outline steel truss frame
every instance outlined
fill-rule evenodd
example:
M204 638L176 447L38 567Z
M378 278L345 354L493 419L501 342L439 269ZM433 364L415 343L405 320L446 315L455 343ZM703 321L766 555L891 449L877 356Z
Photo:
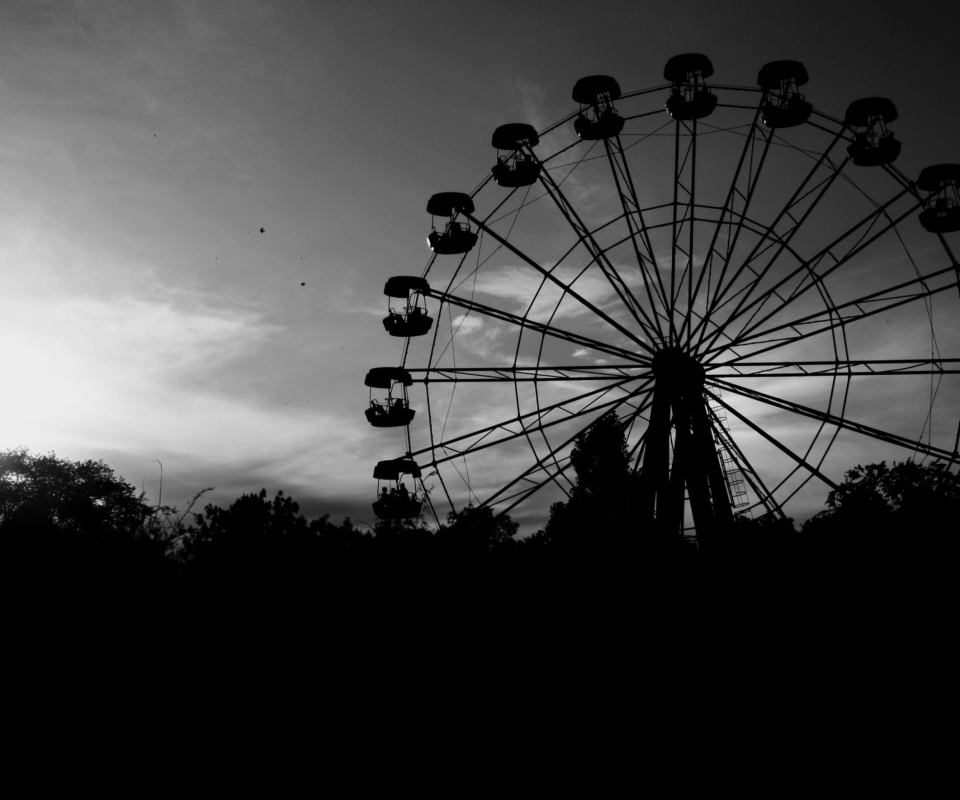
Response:
M571 127L572 113L539 133L554 142L549 155L525 145L525 155L542 163L537 185L505 190L486 179L471 193L478 211L461 215L480 233L480 245L459 259L434 255L423 270L437 317L428 346L405 341L401 362L424 391L427 436L406 434L406 455L436 476L448 504L455 509L471 501L510 512L550 485L563 497L572 487L569 451L578 434L600 414L613 410L628 422L634 470L642 476L644 525L694 535L704 544L734 517L727 469L741 473L751 512L784 516L784 506L813 479L835 489L837 476L826 459L840 432L881 442L898 455L929 457L960 465L960 413L952 448L933 423L938 389L946 382L960 397L960 344L949 342L952 357L941 356L934 315L948 313L960 330L960 266L943 234L930 237L936 253L918 264L901 233L926 200L915 183L892 166L874 168L889 188L879 196L861 188L843 149L853 136L839 119L815 111L795 142L791 131L766 129L760 122L761 91L745 87L713 86L720 99L714 116L694 121L671 120L660 107L666 86L624 94L617 103L627 124L621 133L598 142L556 142ZM890 378L930 381L925 420L916 437L858 418L849 410L852 385ZM930 353L857 358L848 335L868 329L868 320L905 311L930 330ZM543 260L514 229L536 209L551 208L569 244L552 262ZM447 426L456 401L502 383L512 395L511 408L492 421ZM651 202L645 189L652 166L636 155L644 145L666 138L673 147L669 195ZM876 275L851 297L833 298L845 275L873 253L889 254L898 251L897 268ZM479 365L456 344L468 340L464 327L471 318L513 349L495 348L499 362ZM529 451L525 467L479 486L469 469L492 452L514 455L519 444ZM844 192L863 198L860 215L816 245L823 214ZM575 175L602 167L609 209L600 221L585 204ZM499 262L535 277L517 296L477 284ZM810 440L799 447L754 418L751 407L790 417ZM706 169L716 135L743 139L737 155L728 155L722 192L714 184L718 166ZM769 482L764 474L769 455L748 456L738 436L761 442L786 465ZM794 186L771 208L769 187L782 173L777 162L790 156ZM819 388L818 403L783 396L763 388L783 383ZM563 363L572 352L595 363Z

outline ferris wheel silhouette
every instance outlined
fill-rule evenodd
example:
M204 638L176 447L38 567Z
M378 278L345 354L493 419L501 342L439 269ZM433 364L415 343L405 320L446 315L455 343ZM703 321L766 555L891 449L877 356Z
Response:
M930 165L914 180L894 166L902 145L888 126L897 120L896 106L885 97L854 100L841 119L819 110L800 92L808 73L796 60L766 64L753 87L708 84L714 67L701 53L670 58L661 85L625 93L611 76L585 76L572 89L578 108L541 132L524 123L503 124L492 135L497 157L490 174L472 193L435 193L426 208L435 221L427 240L433 255L420 276L397 276L387 281L386 333L403 341L399 365L370 370L370 423L404 430L405 451L378 463L373 477L395 484L393 494L379 486L375 512L382 518L405 518L473 504L510 512L544 495L563 500L574 484L569 455L577 436L603 413L618 414L641 488L642 525L704 539L739 514L785 516L811 486L834 488L846 455L874 447L899 458L933 458L960 464L960 269L949 242L960 226L960 165ZM398 490L407 475L415 491L401 498ZM430 496L423 481L427 470L437 481Z

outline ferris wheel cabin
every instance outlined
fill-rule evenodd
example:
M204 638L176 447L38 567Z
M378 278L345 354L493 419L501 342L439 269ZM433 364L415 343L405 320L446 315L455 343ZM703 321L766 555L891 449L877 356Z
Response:
M960 165L956 164L941 164L928 167L922 170L917 181L917 187L922 191L931 193L924 203L924 209L919 216L921 224L927 232L942 233L960 231Z
M442 231L437 231L435 225L427 238L430 249L439 255L449 255L464 254L470 251L478 240L477 234L471 230L469 224L458 222L456 218L458 214L472 214L475 209L471 197L465 193L451 192L434 194L428 202L427 211L434 217L440 216L449 218Z
M812 112L813 107L799 91L799 87L808 82L808 75L804 66L798 61L783 60L768 63L762 67L758 75L757 83L764 91L765 99L760 108L760 118L762 123L770 128L784 128L797 126L806 122Z
M717 97L706 88L704 79L711 77L714 71L708 56L697 53L689 53L672 57L668 60L663 73L665 79L674 85L665 104L666 109L672 118L681 121L688 121L700 119L710 115L717 105Z
M365 385L370 388L370 397L369 406L364 415L372 426L380 428L387 427L399 427L409 425L415 415L415 410L410 408L406 390L412 383L412 379L408 371L400 367L382 367L371 369L365 377ZM373 389L386 390L386 396L379 399L373 397Z
M395 337L412 337L425 335L431 329L433 321L427 314L425 298L430 289L428 282L422 278L411 276L397 276L389 278L385 285L384 294L389 298L400 298L406 301L403 311L399 312L388 305L389 315L383 319L383 325L388 334Z
M535 129L530 125L522 123L512 123L499 126L495 131L492 138L492 146L498 150L497 162L491 171L495 180L499 186L510 188L529 186L535 183L540 176L541 164L533 157L531 152L527 152L522 148L529 150L539 143L539 137ZM500 155L500 151L508 151L506 155Z
M618 135L623 127L624 121L613 106L613 102L621 97L620 87L614 78L604 75L595 75L582 78L575 84L572 95L573 100L581 105L580 111L574 122L575 130L581 140L602 140Z
M378 482L377 499L373 504L373 510L378 518L388 520L418 518L422 512L423 501L415 487L413 492L408 492L401 479L408 474L415 483L421 478L421 468L411 459L402 458L377 462L373 475ZM381 486L382 481L388 485Z
M895 121L898 116L895 106L889 99L880 97L870 97L857 100L849 105L845 113L844 124L854 131L854 142L848 146L847 153L856 166L879 166L892 163L900 155L901 143L895 139L892 132L886 129L886 124Z

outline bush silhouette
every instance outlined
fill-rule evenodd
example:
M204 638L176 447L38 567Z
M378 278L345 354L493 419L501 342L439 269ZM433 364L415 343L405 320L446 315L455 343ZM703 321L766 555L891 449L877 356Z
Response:
M487 507L466 506L436 529L419 520L380 520L372 533L359 530L349 519L334 525L327 515L307 521L296 502L284 494L246 493L224 508L209 503L200 514L152 507L103 462L72 462L19 449L0 454L0 532L4 549L3 576L9 608L24 619L40 613L48 620L114 619L126 622L164 619L201 632L231 620L241 627L259 619L268 626L284 623L320 637L338 629L340 638L376 629L381 636L401 636L403 631L486 630L488 636L514 635L520 643L531 629L562 631L574 623L615 636L640 606L663 621L710 614L777 614L790 605L798 613L820 607L826 620L832 603L890 596L902 608L919 598L941 606L950 581L960 504L960 480L945 463L883 463L854 467L828 499L826 508L796 532L790 519L737 517L724 533L723 545L705 556L678 536L664 542L641 524L637 507L639 480L632 472L624 428L614 414L599 417L576 441L569 460L577 480L566 501L553 504L546 527L526 539L517 538L517 523Z

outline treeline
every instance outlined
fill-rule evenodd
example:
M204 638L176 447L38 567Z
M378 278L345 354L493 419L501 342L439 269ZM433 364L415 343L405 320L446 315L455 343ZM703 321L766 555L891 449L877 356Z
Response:
M801 609L863 594L894 596L922 593L937 604L954 561L960 504L960 478L941 463L874 464L853 469L822 511L797 530L790 519L736 519L712 549L700 549L677 536L660 537L638 524L638 489L617 417L603 417L579 438L572 456L578 484L567 502L554 504L544 529L525 539L516 538L517 524L484 508L467 508L435 530L415 521L379 521L373 531L360 529L348 519L336 525L326 516L308 521L287 495L245 494L225 508L208 504L199 512L202 492L187 510L151 506L103 462L74 463L17 449L0 455L0 534L3 544L2 577L8 611L15 617L78 623L94 620L195 626L301 620L326 628L355 628L359 620L425 625L435 630L465 624L501 625L515 632L582 619L610 620L639 608L668 610L672 614L700 613L726 601Z

